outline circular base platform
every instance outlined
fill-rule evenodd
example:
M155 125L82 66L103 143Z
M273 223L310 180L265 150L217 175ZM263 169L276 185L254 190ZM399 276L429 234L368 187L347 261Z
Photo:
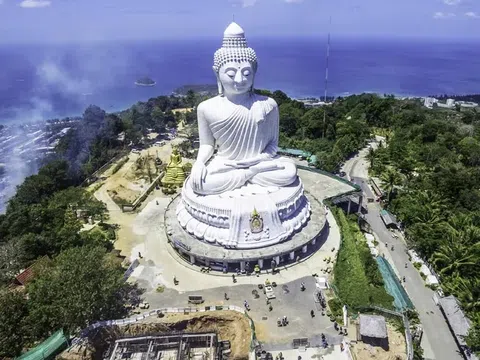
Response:
M327 227L325 208L319 201L306 191L305 195L310 202L311 210L310 220L304 226L283 242L267 247L252 249L228 249L199 240L183 229L178 221L175 210L182 197L178 195L169 205L165 214L165 227L168 240L174 248L186 261L203 266L207 266L215 270L231 271L237 268L241 268L248 262L253 270L254 264L259 264L261 268L269 268L272 259L279 267L287 263L296 261L300 258L310 255L312 251L316 251L326 239L329 231L324 231Z

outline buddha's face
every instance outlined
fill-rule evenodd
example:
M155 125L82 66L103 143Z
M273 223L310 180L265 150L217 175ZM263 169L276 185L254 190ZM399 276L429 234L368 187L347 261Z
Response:
M234 95L242 94L248 92L252 88L254 81L254 77L255 73L251 63L246 61L242 62L231 62L227 63L220 68L218 73L218 77L223 87L224 93L227 95L231 94Z

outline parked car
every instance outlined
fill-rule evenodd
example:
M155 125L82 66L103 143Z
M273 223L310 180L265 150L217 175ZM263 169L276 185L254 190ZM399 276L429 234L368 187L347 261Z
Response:
M141 309L148 309L150 305L149 304L148 302L144 302L140 304L139 307Z

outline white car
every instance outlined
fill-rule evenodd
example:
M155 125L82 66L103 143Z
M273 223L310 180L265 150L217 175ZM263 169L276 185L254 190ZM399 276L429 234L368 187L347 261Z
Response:
M272 286L265 286L265 292L267 299L272 299L276 298L276 297L273 290Z
M149 304L148 302L144 302L140 304L139 307L141 309L148 309L150 305Z

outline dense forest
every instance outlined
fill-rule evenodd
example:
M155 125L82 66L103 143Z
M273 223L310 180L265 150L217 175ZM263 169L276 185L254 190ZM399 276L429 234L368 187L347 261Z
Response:
M39 170L38 174L27 177L17 189L16 195L10 200L5 214L0 215L0 358L12 358L46 338L61 327L67 335L73 335L94 321L124 317L127 313L124 303L136 302L142 290L123 281L124 268L121 259L112 252L116 229L102 221L107 217L105 205L94 198L92 194L79 185L96 170L126 148L143 145L144 137L150 130L161 132L177 125L178 120L170 110L181 107L191 107L203 99L191 92L181 98L161 96L135 105L125 111L115 114L107 114L97 106L89 106L81 118L59 142L54 159ZM33 264L34 279L24 287L12 286L19 271ZM99 225L90 231L81 231L89 218L100 221ZM193 123L192 112L182 120Z
M9 203L6 213L0 217L0 358L14 357L60 328L70 335L94 321L125 316L123 304L140 295L141 290L122 282L124 267L112 251L115 232L102 221L106 215L104 205L79 185L106 162L126 149L144 144L146 134L152 131L163 132L176 127L180 119L192 128L196 128L196 115L193 110L182 119L171 111L177 108L193 108L208 96L189 91L183 96L162 96L138 103L122 112L111 115L94 105L87 108L83 116L59 143L56 158L34 175L27 178ZM278 102L280 113L280 146L298 148L317 155L318 167L328 171L337 171L344 160L363 147L374 134L385 134L384 146L369 153L372 174L380 177L387 192L386 206L398 216L405 226L410 244L435 267L441 278L443 291L457 296L475 325L467 341L478 351L480 342L480 274L477 265L480 254L480 114L474 110L427 110L414 100L398 100L390 96L380 97L368 94L339 98L331 105L320 108L309 108L280 91L256 90L262 94L269 95ZM12 291L10 285L17 273L41 257L48 259L39 266L35 277L24 290ZM102 222L96 231L80 231L86 219L91 217Z
M379 176L388 195L386 205L402 222L406 230L407 241L434 267L441 280L441 288L447 295L452 294L456 296L474 325L467 340L474 351L480 351L480 270L478 266L480 260L480 113L474 109L441 111L429 110L419 107L411 107L398 112L388 119L388 124L373 123L378 128L382 128L387 135L385 145L377 150L370 150L368 157L373 175Z

